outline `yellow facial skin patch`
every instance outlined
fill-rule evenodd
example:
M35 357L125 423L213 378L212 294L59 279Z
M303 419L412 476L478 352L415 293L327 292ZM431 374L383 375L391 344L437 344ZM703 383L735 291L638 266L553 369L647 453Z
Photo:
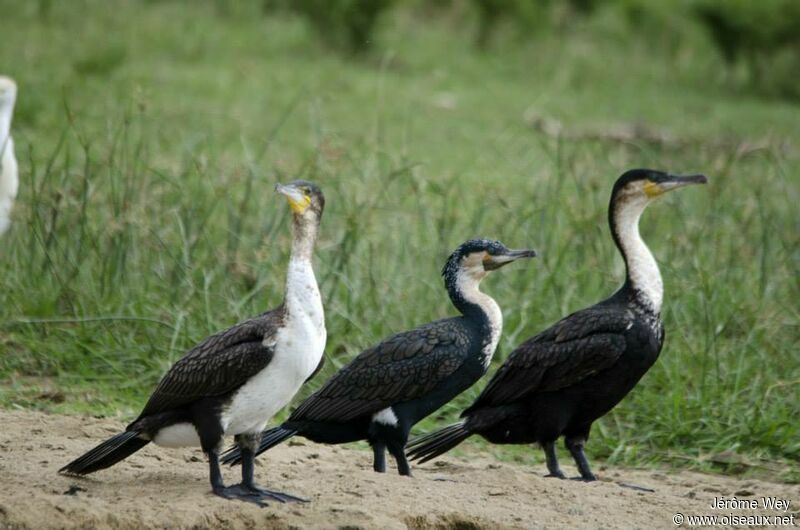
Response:
M662 194L664 191L659 184L652 182L646 182L643 187L644 191L648 197L655 197Z
M311 198L307 195L303 195L301 200L296 200L290 196L286 196L290 206L295 213L299 214L303 214L311 203Z

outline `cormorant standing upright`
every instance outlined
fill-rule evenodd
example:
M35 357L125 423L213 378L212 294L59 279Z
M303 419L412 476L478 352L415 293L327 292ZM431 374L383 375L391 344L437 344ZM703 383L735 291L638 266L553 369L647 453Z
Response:
M499 369L473 404L463 412L461 421L414 440L409 445L408 457L423 462L438 457L474 433L495 444L539 443L544 449L549 476L564 478L556 457L554 443L562 434L583 480L596 480L583 451L593 422L607 413L627 395L656 360L663 345L664 331L660 315L663 296L662 280L656 261L640 236L638 226L641 213L656 198L666 192L686 185L706 183L704 175L676 176L657 171L637 169L626 172L616 182L612 191L609 209L609 224L614 241L625 261L626 277L623 286L609 298L589 308L573 313L519 346Z
M360 354L350 363L341 369L316 392L302 403L283 424L264 433L257 455L295 435L299 435L319 443L337 444L367 439L374 451L374 471L385 472L385 453L386 449L396 459L399 475L411 475L404 451L411 427L474 384L487 370L502 331L502 313L494 299L478 290L481 280L490 272L518 259L536 256L533 250L510 250L498 241L481 239L466 241L452 253L443 269L444 283L453 305L461 312L461 316L436 321L392 336ZM238 463L243 455L237 447L223 455L223 463Z
M322 367L326 333L322 303L312 266L312 255L324 206L324 197L318 186L306 181L296 181L286 185L277 185L275 190L286 196L293 213L293 238L284 301L276 308L211 336L199 344L174 364L163 378L138 417L121 433L107 440L60 470L64 474L83 475L112 466L151 442L167 447L200 446L208 456L212 489L218 496L265 505L265 498L283 502L303 500L293 496L259 488L253 483L254 453L260 439L260 434L274 414L289 402L303 384ZM223 483L218 458L225 435L233 435L243 454L242 483L226 488Z

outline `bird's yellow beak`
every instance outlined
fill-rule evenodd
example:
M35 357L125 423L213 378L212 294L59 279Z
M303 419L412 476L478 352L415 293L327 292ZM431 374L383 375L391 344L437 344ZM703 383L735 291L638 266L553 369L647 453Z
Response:
M311 204L311 197L302 191L292 186L277 184L275 188L276 192L280 193L286 196L289 204L294 213L299 214L303 214Z

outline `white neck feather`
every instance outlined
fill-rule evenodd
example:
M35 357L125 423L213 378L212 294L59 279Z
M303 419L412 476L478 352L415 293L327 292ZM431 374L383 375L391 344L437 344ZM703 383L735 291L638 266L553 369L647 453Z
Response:
M304 315L311 318L316 328L324 326L324 314L319 289L310 259L298 258L293 256L290 261L287 273L285 304L290 315Z
M640 236L639 229L639 220L649 201L643 198L637 198L628 202L618 205L614 216L615 228L619 241L621 251L625 260L632 287L642 294L655 313L660 313L663 297L663 283L659 268L651 252Z
M304 315L311 318L315 327L324 329L324 314L319 289L312 265L313 249L316 240L317 226L313 223L299 223L296 219L293 228L293 240L290 260L287 273L286 283L285 304L290 315Z
M487 273L481 269L479 272L468 269L459 271L456 280L456 288L466 302L478 306L485 314L488 320L490 331L490 338L483 350L484 357L483 362L487 368L494 354L502 332L503 322L503 316L500 308L494 299L479 289L480 283Z

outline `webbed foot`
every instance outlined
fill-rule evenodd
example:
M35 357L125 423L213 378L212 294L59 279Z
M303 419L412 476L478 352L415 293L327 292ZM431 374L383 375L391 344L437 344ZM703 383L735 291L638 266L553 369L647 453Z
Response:
M219 496L231 500L238 500L255 504L261 507L265 507L269 505L268 500L274 500L282 503L295 502L309 502L308 500L283 493L240 484L230 486L214 488L213 492Z

